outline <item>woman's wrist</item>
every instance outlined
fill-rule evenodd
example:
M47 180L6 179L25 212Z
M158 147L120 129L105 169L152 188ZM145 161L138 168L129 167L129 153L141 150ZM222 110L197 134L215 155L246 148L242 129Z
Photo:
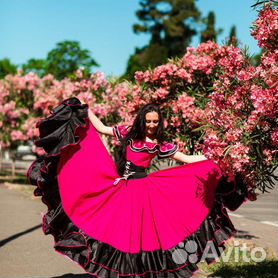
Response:
M195 162L197 162L207 160L207 158L203 155L192 155L191 158L192 156L192 161Z

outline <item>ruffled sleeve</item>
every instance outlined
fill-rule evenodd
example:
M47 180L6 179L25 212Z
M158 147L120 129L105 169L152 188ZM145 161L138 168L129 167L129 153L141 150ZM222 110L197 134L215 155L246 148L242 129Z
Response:
M171 143L166 142L160 145L159 144L158 153L158 159L162 159L171 157L173 155L179 150L178 145Z
M130 129L130 126L124 125L117 125L113 127L113 133L116 139L119 140L123 138L125 138L125 137L128 133Z

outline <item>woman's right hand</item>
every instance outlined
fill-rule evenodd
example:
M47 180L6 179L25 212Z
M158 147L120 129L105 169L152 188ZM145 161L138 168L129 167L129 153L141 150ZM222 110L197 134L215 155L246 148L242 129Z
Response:
M86 104L86 103L83 99L79 99L81 103L82 104Z

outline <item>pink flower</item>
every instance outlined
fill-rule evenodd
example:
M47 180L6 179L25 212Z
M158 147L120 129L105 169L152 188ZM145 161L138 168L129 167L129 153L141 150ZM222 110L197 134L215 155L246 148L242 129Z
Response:
M178 148L180 152L187 153L186 146L186 142L183 141L178 137L177 136L174 140L174 141L178 146Z
M103 87L107 86L107 82L108 83L103 72L97 72L93 74L92 74L90 78L90 89L94 91L96 91L100 89L102 87Z
M75 73L76 77L81 78L79 79L83 78L83 75L84 67L80 67Z
M252 79L253 77L254 79L255 72L255 68L251 66L250 66L246 69L242 69L238 71L237 76L238 80L241 81L247 81Z
M242 67L245 60L242 54L240 49L230 45L231 46L223 47L221 48L222 52L221 56L222 56L218 61L218 65L224 69L226 74L230 77L235 76L239 70L241 70Z
M30 139L30 140L34 139L34 138L39 136L39 130L40 129L36 128L36 124L38 120L37 118L29 117L25 122L23 125L24 133L25 131L27 138L25 139Z
M203 54L201 55L206 54L212 56L216 53L219 47L216 42L210 41L206 41L208 42L201 43L196 50L197 55L198 54Z
M3 148L4 149L9 147L10 146L10 142L6 142L0 141L0 145L2 149Z
M23 134L21 131L17 130L13 130L11 133L11 140L14 141L18 140L21 141L26 140L26 136L24 135Z
M140 84L141 84L144 78L144 73L141 71L136 71L134 76L136 81Z
M278 57L278 51L277 49L273 51L267 51L262 55L261 59L261 63L256 69L256 74L263 79L268 86L277 90L278 84L278 63L277 65Z
M158 88L154 93L152 96L154 99L165 99L166 97L169 93L169 91L167 89L163 88Z
M265 149L264 148L263 153L265 157L265 161L266 165L271 165L271 163L273 160L273 158L272 153L270 149Z
M235 142L240 140L242 136L243 133L241 129L237 128L233 129L228 130L228 132L226 134L226 139L230 142Z
M228 144L219 138L218 134L217 132L212 130L208 130L204 138L204 155L209 158L212 159L219 159L223 157L224 157L225 148L226 148Z
M253 105L258 113L262 115L267 116L271 118L276 116L277 111L278 107L277 104L278 104L276 96L274 95L272 90L267 89L263 89L257 85L253 85L251 88L251 100L253 101Z
M176 127L177 127L181 126L182 122L180 118L177 116L173 117L171 117L171 121L173 126Z
M190 53L186 53L182 59L182 67L188 69L189 73L192 73L197 70L202 71L207 75L211 73L214 68L216 64L215 60L212 57L208 56L200 56Z
M250 158L248 155L250 147L242 145L240 142L236 142L234 146L231 149L229 153L229 155L233 162L233 166L236 171L238 172L242 171L244 166L250 162Z
M174 75L178 68L177 66L171 63L167 63L167 64L156 67L154 70L152 78L153 81L160 80L162 80L170 77Z
M42 156L46 154L46 153L43 148L39 147L36 147L34 144L32 147L32 151L40 156Z
M251 133L257 125L260 119L257 111L255 110L253 110L248 117L247 121L244 124L244 128L247 132Z
M278 147L278 128L275 128L271 134L272 145L276 147Z
M266 5L263 10L260 11L258 19L255 22L251 34L257 41L258 39L258 45L263 48L270 49L268 50L273 50L277 49L278 45L278 24L277 20L278 16L278 10L274 8L272 8L271 3L267 5Z
M192 76L191 74L187 72L188 71L182 68L178 69L176 72L176 76L188 82L188 83L192 83Z

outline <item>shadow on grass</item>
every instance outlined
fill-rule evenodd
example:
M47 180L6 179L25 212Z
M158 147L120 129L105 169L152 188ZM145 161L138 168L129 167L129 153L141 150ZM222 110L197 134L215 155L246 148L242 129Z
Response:
M228 265L226 266L224 265L220 267L215 271L211 274L207 276L209 277L233 277L240 278L238 277L267 278L272 278L277 277L278 269L278 262L277 258L272 260L266 260L262 262L258 263L247 264L241 265Z

